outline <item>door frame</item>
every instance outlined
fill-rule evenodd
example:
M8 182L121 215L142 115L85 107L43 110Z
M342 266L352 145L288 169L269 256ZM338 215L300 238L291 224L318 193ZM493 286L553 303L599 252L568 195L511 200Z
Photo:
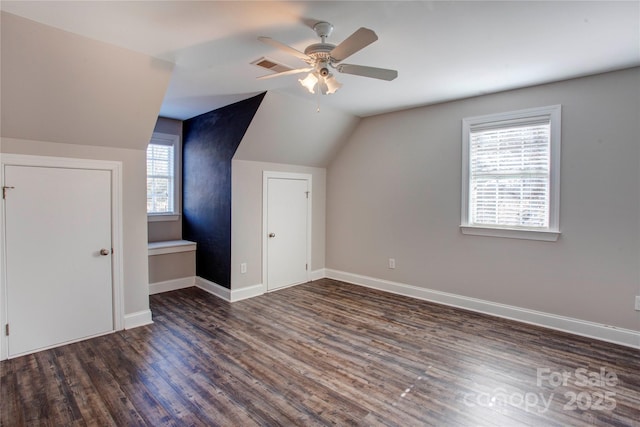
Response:
M113 251L111 259L112 263L112 292L113 314L113 331L122 330L124 326L124 306L123 273L122 265L123 261L122 200L122 163L118 161L39 156L15 154L0 154L0 177L1 185L5 186L5 166L18 166L73 169L98 170L111 172L111 234ZM6 230L5 207L3 202L0 211L0 226L3 231L0 235L0 323L2 327L0 331L0 360L8 359L8 338L3 331L8 321L8 304L6 266Z
M309 192L309 196L307 199L307 268L307 282L310 278L312 253L312 201L313 192L312 190L312 174L286 172L268 171L263 171L263 192L262 215L263 219L262 232L262 276L263 288L265 292L270 292L285 288L283 287L273 290L269 290L268 281L268 243L267 231L268 225L268 220L267 216L268 210L268 187L269 179L288 179L303 180L307 182L307 188Z

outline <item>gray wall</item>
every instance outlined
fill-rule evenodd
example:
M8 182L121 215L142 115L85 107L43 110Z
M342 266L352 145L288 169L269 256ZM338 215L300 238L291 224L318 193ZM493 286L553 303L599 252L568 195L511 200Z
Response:
M152 284L176 279L189 278L195 276L195 251L183 252L155 255L149 256L149 283Z
M627 70L436 105L363 119L350 140L327 169L327 268L624 328L640 331L640 312L634 311L634 295L640 295L640 243L639 239L640 197L640 68ZM461 120L466 117L562 103L561 236L557 243L462 235L460 231L461 151ZM397 269L386 268L390 256L396 259Z
M262 274L262 265L263 213L262 209L263 197L263 171L302 173L312 175L312 249L312 255L310 271L322 269L325 265L325 234L326 170L322 168L240 160L234 159L232 163L232 224L231 289L235 290L265 283ZM247 263L247 273L240 273L240 263Z

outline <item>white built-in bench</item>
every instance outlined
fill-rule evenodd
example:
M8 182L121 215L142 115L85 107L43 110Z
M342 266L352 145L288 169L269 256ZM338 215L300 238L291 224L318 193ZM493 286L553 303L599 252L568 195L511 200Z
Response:
M195 255L197 247L196 242L184 240L174 240L170 241L165 241L148 243L149 273L149 294L154 294L189 287L195 285Z
M166 241L154 242L148 243L148 256L167 254L172 253L186 252L195 251L197 246L196 242L189 241L185 240L174 240L170 241Z

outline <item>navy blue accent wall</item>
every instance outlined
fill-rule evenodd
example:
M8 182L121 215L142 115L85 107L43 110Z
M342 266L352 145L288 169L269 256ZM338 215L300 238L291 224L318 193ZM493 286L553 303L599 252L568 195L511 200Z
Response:
M196 275L222 286L230 288L231 276L231 160L258 108L265 94L263 93L254 97L201 115L185 121L183 125L183 239L197 242L196 261Z

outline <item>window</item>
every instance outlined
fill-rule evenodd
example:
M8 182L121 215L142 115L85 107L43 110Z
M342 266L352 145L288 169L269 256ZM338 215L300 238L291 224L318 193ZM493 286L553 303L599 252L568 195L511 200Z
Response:
M174 135L154 133L147 149L147 212L151 221L163 220L174 220L178 218L179 210L178 186L179 168L179 137Z
M560 131L561 105L463 119L463 158L461 231L465 234L556 241L559 235L559 199Z

